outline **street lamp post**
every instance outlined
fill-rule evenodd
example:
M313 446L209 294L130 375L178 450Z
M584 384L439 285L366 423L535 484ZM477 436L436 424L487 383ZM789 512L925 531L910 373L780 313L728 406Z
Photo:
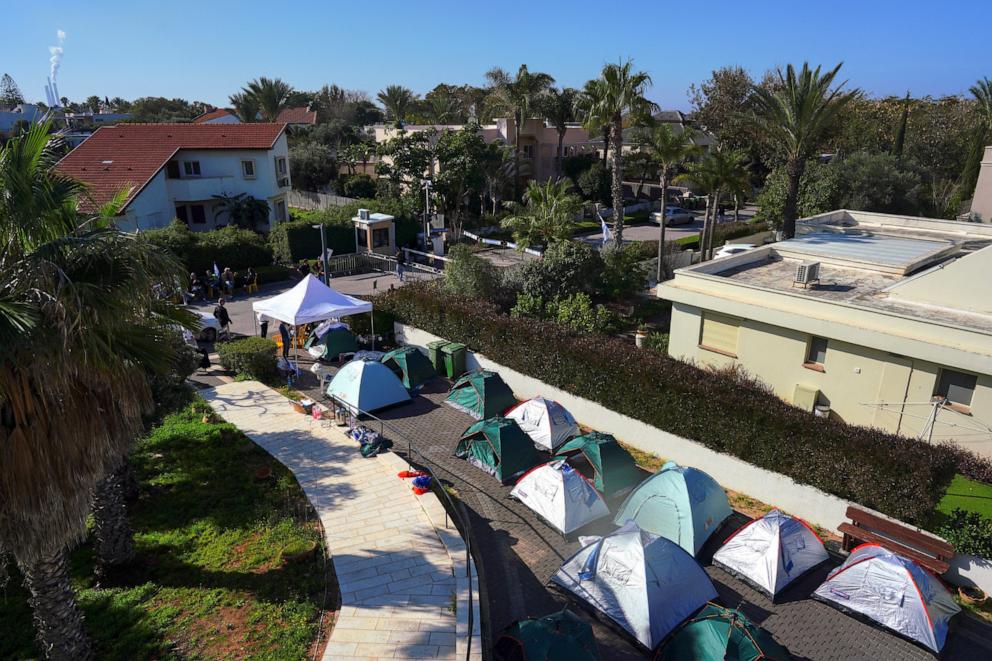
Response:
M424 181L423 187L425 192L424 232L424 252L431 253L431 238L430 215L430 193L432 185L432 181L428 179Z
M323 281L326 286L328 284L329 276L327 256L325 225L321 223L317 225L312 225L312 228L319 229L321 240L321 260L323 268Z

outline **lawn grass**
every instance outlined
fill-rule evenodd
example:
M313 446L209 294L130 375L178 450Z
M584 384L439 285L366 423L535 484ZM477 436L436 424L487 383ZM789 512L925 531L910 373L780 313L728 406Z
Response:
M958 474L953 478L944 495L937 505L937 513L950 516L954 509L960 509L970 512L976 512L987 518L992 519L992 485L986 484L969 479L962 475Z
M137 560L97 589L93 581L93 553L88 543L71 555L73 583L99 658L212 658L297 659L306 657L315 640L326 592L328 610L337 610L338 595L330 565L319 552L304 560L289 562L282 558L283 549L298 549L321 539L304 493L288 471L230 425L202 421L209 408L200 400L182 411L169 416L137 447L131 459L140 487L139 499L129 506L137 550ZM0 639L0 658L38 659L26 594L15 572L0 599L0 618L4 632ZM256 482L255 471L262 466L272 467L272 479Z

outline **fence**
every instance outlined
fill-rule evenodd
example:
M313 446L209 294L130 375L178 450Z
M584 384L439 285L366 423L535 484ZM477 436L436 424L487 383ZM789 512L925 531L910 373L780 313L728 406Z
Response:
M510 241L494 239L490 239L464 230L461 234L466 237L482 244L497 247L512 249L517 250L519 245ZM543 256L543 252L537 249L525 248L523 252L539 257Z
M290 190L287 196L287 205L291 207L310 211L313 210L320 210L344 206L358 201L357 199L316 192L306 191Z
M332 277L374 272L389 273L396 273L397 267L396 259L391 256L365 252L329 256L327 263L328 270ZM432 278L443 272L440 267L447 258L428 255L419 251L407 250L406 274L411 276L415 279L424 278Z
M474 624L473 604L476 599L472 589L473 545L472 531L468 517L461 507L450 495L437 475L436 470L447 471L433 462L413 446L411 439L391 425L375 415L352 406L333 396L327 395L336 417L340 412L347 416L349 428L361 425L374 430L377 426L380 438L390 442L392 452L403 455L408 463L429 474L434 492L444 506L446 528L451 518L465 545L465 568L468 593L466 659L471 659Z

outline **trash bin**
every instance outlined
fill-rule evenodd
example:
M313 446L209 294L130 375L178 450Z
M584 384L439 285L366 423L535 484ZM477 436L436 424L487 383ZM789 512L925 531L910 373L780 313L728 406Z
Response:
M448 377L454 379L459 377L466 372L465 365L466 345L458 343L450 343L440 348L444 358L445 373Z
M430 362L438 375L443 375L445 372L444 358L440 350L449 343L445 340L431 341L427 345Z

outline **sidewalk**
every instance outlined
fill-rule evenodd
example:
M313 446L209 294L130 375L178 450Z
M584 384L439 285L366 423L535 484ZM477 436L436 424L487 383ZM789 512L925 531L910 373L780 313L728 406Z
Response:
M200 392L216 412L293 471L320 518L342 594L342 607L324 654L324 660L391 658L455 658L456 630L454 564L424 508L407 484L396 476L395 463L361 457L354 442L336 427L325 427L294 411L282 395L256 381L223 384Z

